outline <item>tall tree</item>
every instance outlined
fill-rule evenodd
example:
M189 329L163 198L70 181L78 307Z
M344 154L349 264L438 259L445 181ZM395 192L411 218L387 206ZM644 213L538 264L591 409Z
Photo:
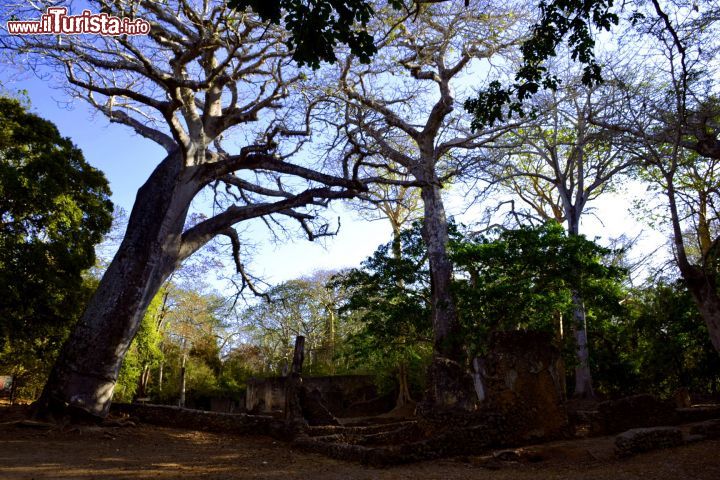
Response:
M58 41L56 37L40 36L2 37L3 49L42 72L44 66L63 72L69 94L87 101L112 122L123 124L166 149L167 154L138 192L123 241L84 314L65 345L38 404L40 413L73 408L101 416L107 413L119 368L146 308L164 281L181 262L219 234L231 239L238 271L247 279L239 254L241 241L232 226L238 222L273 214L298 220L311 237L327 231L315 221L314 207L324 206L328 199L351 197L362 186L349 176L332 176L289 161L309 130L306 104L284 102L303 76L292 67L291 53L286 47L284 33L259 21L254 15L233 13L224 1L208 2L181 0L167 2L94 0L89 7L119 17L138 17L149 21L152 27L148 36L67 36ZM188 212L200 192L214 188L216 193L213 214L187 226ZM47 1L18 7L17 17L37 19L43 7L56 3ZM234 132L242 146L232 154L223 148L222 139Z
M398 381L398 394L396 408L412 402L409 377L413 367L424 366L432 347L432 332L430 318L430 284L427 253L420 234L421 222L415 222L411 228L407 228L398 233L389 244L379 247L374 254L363 262L361 267L342 272L333 279L332 284L341 285L346 294L340 303L341 318L358 323L359 328L348 337L346 348L347 356L356 363L394 372Z
M342 60L338 79L341 121L337 125L345 141L344 158L360 158L365 165L386 171L386 183L414 185L420 188L424 212L424 240L428 251L432 281L432 310L435 358L430 368L427 396L428 405L469 408L474 400L472 390L462 386L465 371L463 349L455 303L450 292L452 265L447 254L448 226L441 190L450 179L476 166L482 157L478 149L496 138L507 126L470 133L470 119L458 112L454 89L471 67L477 67L481 60L497 60L510 51L518 38L519 14L491 2L475 1L468 7L451 3L441 3L421 7L414 22L405 24L389 10L383 12L384 21L373 24L382 39L375 60L365 68L351 55ZM389 175L399 173L407 176L411 181L389 180Z
M565 224L569 235L579 236L581 219L589 208L588 204L616 185L618 176L633 166L638 161L620 144L614 145L612 136L599 127L590 123L590 119L601 115L612 103L611 86L591 87L583 86L579 77L573 78L572 73L564 76L563 86L554 91L538 94L529 104L539 112L534 119L503 136L507 146L505 160L489 167L495 181L508 188L532 209L532 214L544 220L555 220ZM590 368L585 308L582 296L577 290L573 295L574 308L573 312L577 362L574 395L578 397L593 397L593 389Z
M352 203L365 218L375 219L383 217L388 220L392 229L392 255L398 263L402 258L402 241L401 234L403 230L407 229L422 216L422 205L419 189L409 185L410 178L406 175L395 175L389 177L399 180L405 184L388 184L376 183L369 187L369 191L358 198L363 202ZM393 360L397 362L398 394L396 405L399 408L413 401L410 395L409 380L408 381L409 369L408 355L397 355ZM397 288L404 289L403 278L397 278Z
M622 101L616 109L591 121L619 134L617 141L625 141L643 163L647 178L657 185L667 201L667 217L673 251L678 268L705 322L714 347L720 352L720 297L717 284L718 266L718 206L717 172L720 160L720 128L718 121L720 110L717 98L717 68L714 61L719 50L717 5L712 2L702 2L691 8L685 3L660 2L654 0L642 9L643 16L630 27L629 35L633 42L628 48L645 45L643 61L630 60L629 73L616 75L613 81L622 86Z

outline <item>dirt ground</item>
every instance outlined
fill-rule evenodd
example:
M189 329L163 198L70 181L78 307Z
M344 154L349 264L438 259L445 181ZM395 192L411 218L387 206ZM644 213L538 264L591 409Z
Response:
M376 469L294 450L284 443L265 437L245 437L149 426L44 428L18 425L0 411L0 479L169 479L186 478L217 479L480 479L496 480L548 479L644 479L681 479L720 480L720 439L645 454L623 460L614 459L611 437L553 443L524 449L520 458L502 460L487 456L470 457L433 461L384 469Z

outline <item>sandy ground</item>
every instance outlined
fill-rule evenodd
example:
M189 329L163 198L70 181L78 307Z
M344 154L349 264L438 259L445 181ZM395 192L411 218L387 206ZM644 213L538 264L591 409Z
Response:
M568 442L559 442L527 448L535 461L487 461L487 457L468 457L426 462L384 469L376 469L293 450L287 444L264 437L245 437L156 427L147 425L116 427L53 428L47 429L17 425L5 417L0 425L0 479L174 479L178 478L229 479L485 479L493 480L548 479L681 479L720 480L720 440L706 441L676 448L648 453L624 460L615 459L612 450L612 438L608 437Z

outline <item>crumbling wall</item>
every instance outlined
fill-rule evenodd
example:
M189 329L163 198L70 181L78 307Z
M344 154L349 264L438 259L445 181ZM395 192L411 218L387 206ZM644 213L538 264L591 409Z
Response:
M111 413L128 415L145 423L170 427L190 428L199 430L229 433L259 435L273 433L273 417L256 415L222 413L188 409L174 406L158 405L113 403L111 407Z
M563 368L560 351L553 343L551 335L543 332L512 331L494 333L490 338L488 355L478 363L484 398L480 405L482 410L501 413L516 426L519 439L550 438L564 435L568 427L568 416L564 405L565 399L562 374Z
M268 413L283 411L285 404L285 377L270 377L261 379L251 378L247 381L245 404L247 412Z

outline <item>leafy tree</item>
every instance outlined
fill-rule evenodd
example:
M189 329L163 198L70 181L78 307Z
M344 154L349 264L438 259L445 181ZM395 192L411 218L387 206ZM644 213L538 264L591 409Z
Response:
M129 401L137 397L145 398L148 393L147 389L150 379L151 369L155 369L163 360L163 353L161 347L163 328L163 314L164 302L167 293L164 288L156 296L151 303L142 321L134 339L123 362L118 379L118 386L113 397L115 401Z
M335 50L337 43L347 44L354 55L366 64L377 51L373 37L364 29L374 12L371 2L364 0L317 0L310 2L299 0L231 0L228 5L232 8L243 9L250 7L264 20L278 25L281 24L291 33L286 42L289 49L293 51L293 57L301 66L306 64L317 70L321 61L336 62ZM402 0L390 1L397 6L402 5Z
M346 292L346 297L340 306L339 312L344 322L359 322L359 329L348 337L343 354L349 359L351 365L360 366L380 377L393 376L397 377L398 395L397 407L411 401L410 375L415 376L426 367L432 350L432 333L429 267L426 250L420 234L421 222L416 222L413 228L399 232L391 243L379 247L373 255L362 263L361 268L349 270L336 276L331 283L342 287Z
M586 300L589 316L605 319L621 313L620 301L623 297L619 281L624 271L618 267L605 265L602 260L610 252L580 235L568 236L562 226L553 221L541 226L498 231L478 238L462 235L454 224L450 229L450 253L456 268L452 290L458 306L460 322L463 330L464 348L470 357L484 354L491 331L513 330L519 328L550 331L569 348L575 344L572 338L564 339L564 319L572 318L573 307L572 293L579 290ZM363 327L348 342L349 354L359 360L373 364L386 371L399 359L417 360L425 354L430 336L430 299L427 255L421 234L422 226L417 222L413 228L402 232L402 256L399 260L391 254L392 244L382 246L359 268L345 273L336 279L347 289L348 295L340 310L342 315L354 314Z
M615 0L540 0L539 5L541 15L530 34L521 47L523 62L516 72L514 82L506 87L499 81L494 81L485 89L481 90L477 97L466 101L465 108L474 115L473 127L478 129L504 119L515 114L522 116L526 113L525 102L541 89L556 89L561 82L557 74L548 69L546 61L557 54L558 48L566 42L570 51L572 59L583 64L582 82L590 87L601 80L601 68L594 55L595 42L593 28L609 31L620 20L614 8Z
M626 330L633 343L628 351L633 353L637 374L642 390L651 391L668 396L681 386L692 391L706 393L716 393L720 387L720 358L709 339L707 329L690 294L682 281L670 282L662 280L634 294L629 300L630 322Z
M68 138L63 138L53 124L27 111L18 100L0 97L0 292L0 363L18 374L32 377L36 381L44 377L70 327L77 319L96 285L92 279L83 277L83 272L95 263L94 247L110 227L112 207L109 186L103 174L86 162L81 152Z
M465 75L486 63L505 62L520 41L523 15L510 6L479 0L474 0L467 9L461 5L442 2L420 8L415 20L399 27L402 17L388 9L370 25L383 39L383 49L368 67L358 65L355 58L348 55L340 63L332 80L340 86L328 94L328 102L337 112L337 119L327 120L338 132L332 152L340 163L353 158L370 167L373 175L381 171L379 183L419 187L425 228L423 234L430 265L435 359L428 372L429 380L425 404L445 408L472 408L474 393L462 370L463 355L457 311L450 289L453 266L447 254L448 226L442 189L455 178L477 167L484 159L480 149L494 141L508 126L471 131L470 117L462 112L455 97L455 89L462 88Z
M198 290L173 286L171 293L172 305L166 313L163 327L166 343L171 344L176 355L174 359L178 368L176 377L177 389L173 393L177 395L179 406L185 406L186 392L201 389L205 395L209 390L205 387L216 384L216 378L220 371L220 349L218 345L218 333L222 328L225 311L223 299L215 295L205 293L199 289ZM204 378L208 373L213 379ZM193 372L198 367L200 372Z
M538 227L523 227L512 230L502 230L490 236L484 235L476 239L463 239L451 245L453 256L459 268L466 272L466 279L458 282L456 288L467 338L473 340L475 352L482 352L487 334L493 330L509 330L521 328L553 332L557 338L564 338L564 319L570 319L574 310L573 291L583 295L589 315L609 316L620 312L621 289L619 281L624 271L617 267L605 265L602 260L610 252L580 235L567 235L562 226L555 222L549 222Z
M619 396L633 393L648 392L669 398L678 388L686 388L695 393L706 394L716 393L720 387L720 361L709 339L706 327L689 292L682 281L661 279L653 283L630 291L624 303L625 311L623 315L596 319L590 326L591 337L591 347L595 353L591 363L598 391L604 395Z
M642 162L643 176L665 198L665 207L652 212L665 219L677 267L697 306L715 348L720 352L720 295L718 291L718 258L717 247L719 241L717 171L720 160L720 147L718 123L720 112L717 96L717 67L715 59L719 50L717 5L712 2L699 2L692 7L684 2L654 2L646 6L642 16L628 29L627 36L647 45L646 62L627 62L626 73L617 74L613 82L622 87L617 107L593 122L619 134L614 142L624 142Z
M584 87L571 67L562 77L565 82L556 91L539 94L527 103L536 106L540 113L520 127L507 133L504 138L506 157L487 168L493 179L510 191L532 210L529 214L511 212L518 218L539 217L542 221L553 220L565 223L569 235L579 235L581 220L590 209L590 204L618 185L618 177L637 164L637 158L620 144L616 145L612 140L614 135L591 123L591 119L601 115L612 107L612 86ZM594 396L590 369L587 330L587 318L582 295L576 291L573 297L574 309L572 330L576 338L577 349L576 384L574 391L575 397L590 397ZM552 72L562 69L556 66Z
M267 372L266 360L261 347L248 343L244 343L239 345L232 349L224 359L222 367L222 371L218 380L218 386L220 391L226 395L235 398L239 398L242 393L246 391L246 386L247 380L251 377L261 376Z

